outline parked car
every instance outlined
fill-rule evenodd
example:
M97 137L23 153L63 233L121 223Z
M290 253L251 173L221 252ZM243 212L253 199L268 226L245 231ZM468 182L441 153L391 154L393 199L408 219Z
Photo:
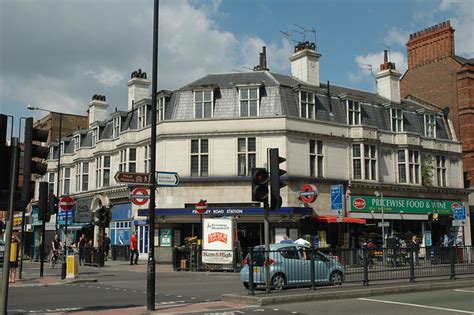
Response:
M276 290L280 290L288 286L306 286L311 285L311 262L310 255L311 249L308 245L288 244L270 244L270 250L269 259L271 287ZM344 278L344 268L337 260L322 253L316 249L314 253L315 279L315 284L326 284L341 285ZM265 259L265 249L264 245L260 245L254 248L253 255L253 273L255 286L266 284L266 279L264 263ZM243 260L244 266L240 273L240 278L245 288L249 288L249 255Z
M4 256L5 248L5 244L3 240L0 240L0 262L3 266Z

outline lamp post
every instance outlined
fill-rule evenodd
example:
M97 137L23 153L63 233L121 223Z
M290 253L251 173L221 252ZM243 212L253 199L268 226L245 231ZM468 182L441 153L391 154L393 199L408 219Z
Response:
M60 192L60 185L61 181L60 177L61 169L61 151L62 133L63 113L49 110L29 105L26 107L30 110L36 110L48 112L51 114L58 114L60 118L59 121L58 151L57 166L57 178L56 197L59 198ZM66 279L66 271L67 243L67 215L66 213L65 223L64 242L65 246L64 247L64 258L62 264L61 275L61 279ZM58 234L58 227L59 205L58 201L56 216L56 224L55 233Z
M384 200L383 193L376 191L375 190L374 194L376 197L380 197L381 212L382 228L382 235L383 247L382 252L383 258L383 262L385 265L385 252L386 244L385 231L384 212Z

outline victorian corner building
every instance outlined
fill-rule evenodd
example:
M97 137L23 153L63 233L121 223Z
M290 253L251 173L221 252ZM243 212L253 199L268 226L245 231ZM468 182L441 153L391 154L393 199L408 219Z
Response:
M195 211L195 204L202 199L207 200L208 210L202 217L231 217L235 219L238 240L242 249L264 243L262 205L251 201L251 168L267 166L267 148L277 148L286 161L282 166L288 173L288 185L281 190L283 201L282 209L270 213L271 240L277 242L286 234L293 238L303 235L313 235L321 247L357 247L369 237L382 243L381 228L377 224L384 218L386 237L408 238L415 234L427 245L436 245L444 234L463 237L465 244L471 244L470 225L456 226L453 222L453 210L467 205L468 192L463 188L461 150L448 117L437 107L419 100L400 98L400 74L386 57L376 75L377 93L352 89L322 82L319 75L320 55L313 43L299 43L290 57L291 75L276 74L267 69L265 53L255 71L206 75L174 91L159 91L157 98L157 171L178 172L180 179L179 187L160 187L156 193L156 250L158 262L171 262L173 246L183 245L186 237L194 236L201 237L201 216ZM74 242L83 232L90 239L97 239L97 228L91 224L94 211L104 206L110 209L112 221L106 231L115 245L127 245L132 232L136 230L139 240L139 251L144 258L148 248L147 204L138 207L130 202L130 187L114 180L116 172L150 172L150 129L151 111L150 82L142 71L134 71L128 83L128 110L109 113L109 105L103 96L95 95L88 106L89 124L87 129L77 130L64 139L62 146L52 143L45 181L50 182L50 191L55 193L57 158L61 153L61 194L73 196L78 203L69 220L70 239ZM318 193L313 203L304 203L300 193L304 186ZM61 230L64 223L64 216L59 215L57 222Z

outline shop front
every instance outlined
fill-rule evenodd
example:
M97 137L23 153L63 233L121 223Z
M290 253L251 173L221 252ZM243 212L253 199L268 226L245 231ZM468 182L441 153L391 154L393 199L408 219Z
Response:
M171 262L173 247L186 246L192 242L199 244L202 237L202 220L205 218L222 217L232 217L236 225L237 245L240 251L245 253L249 247L259 245L264 243L264 227L263 222L264 212L264 208L232 207L214 207L211 204L205 213L200 214L194 209L155 209L156 222L155 229L155 239L157 258L159 262ZM313 209L305 207L285 207L275 211L270 211L270 242L275 242L283 238L283 233L296 237L300 235L299 226L299 222L302 218L313 214ZM145 219L148 214L148 209L140 209L138 212L139 217Z
M392 240L403 241L408 244L414 234L421 242L420 246L437 246L442 245L443 238L446 236L451 239L456 239L463 230L453 224L453 214L455 210L463 207L463 202L459 200L426 199L410 198L403 198L379 195L380 196L354 195L350 196L349 216L353 218L361 218L366 219L367 223L363 228L361 232L361 242L365 242L370 239L380 246L383 244L382 230L385 235L387 246Z

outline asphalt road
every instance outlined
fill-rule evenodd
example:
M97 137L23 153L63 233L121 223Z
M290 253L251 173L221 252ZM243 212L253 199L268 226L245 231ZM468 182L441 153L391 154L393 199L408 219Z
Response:
M230 309L213 312L213 315L226 314L224 315L239 314L269 314L274 315L301 314L362 315L370 314L385 315L432 315L463 314L474 314L474 287L470 288L456 289L410 293L372 297L366 298L334 300L332 301L318 301L278 305L267 307L255 307ZM197 314L207 314L205 313L194 313Z
M44 313L51 313L63 311L94 310L101 310L113 308L124 308L146 306L146 273L137 271L135 266L125 270L122 265L121 271L110 268L103 268L83 267L80 274L82 279L97 279L97 282L91 283L64 284L41 287L11 287L9 293L8 311L12 313L37 312ZM225 293L241 293L246 292L239 279L239 273L216 272L212 273L173 272L159 272L156 276L156 290L155 301L157 306L189 304L221 300L221 295ZM29 264L24 267L24 275L38 274L38 265ZM45 268L45 276L53 276L59 278L60 270Z

